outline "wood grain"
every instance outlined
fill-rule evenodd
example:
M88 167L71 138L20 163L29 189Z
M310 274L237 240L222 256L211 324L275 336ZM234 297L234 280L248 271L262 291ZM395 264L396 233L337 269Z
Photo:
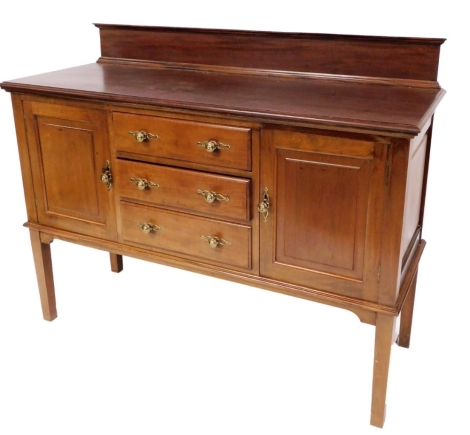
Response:
M378 314L376 324L374 359L374 364L371 411L371 425L382 428L385 420L386 402L386 397L391 350L391 347L394 341L394 332L396 318L395 317Z
M161 157L173 160L194 162L209 165L215 168L235 168L245 170L251 170L251 133L249 128L212 124L182 120L114 112L113 117L113 124L116 150ZM219 149L209 153L204 147L198 145L198 142L209 141L214 140L230 147L228 149ZM143 131L157 135L158 139L139 142L128 132Z
M445 93L442 89L428 89L398 86L330 81L326 78L312 80L186 70L146 68L125 65L103 64L92 64L2 83L2 89L45 95L86 98L108 102L136 103L182 109L240 117L253 121L260 120L284 124L318 126L348 129L363 129L412 136L418 134Z
M417 280L418 274L417 270L416 270L410 287L402 308L400 319L400 327L399 334L397 340L397 344L402 347L409 348L410 344L413 315L415 297Z
M257 275L253 271L239 270L222 265L203 262L196 259L184 258L180 256L165 252L152 251L142 246L125 244L74 233L34 223L26 223L25 227L50 234L53 238L84 246L109 252L115 252L122 255L149 261L224 279L272 291L353 311L363 322L375 325L375 313L379 312L396 317L399 313L396 308L379 304L365 300L353 298L316 289L284 282Z
M110 157L106 112L82 108L70 107L60 104L46 104L24 101L25 119L30 156L37 164L32 165L32 172L39 222L46 224L101 237L116 239L116 229L112 194L101 181L102 171Z
M123 268L123 259L122 255L111 253L110 254L110 258L111 270L116 273L122 272Z
M57 316L51 258L50 243L57 239L109 252L112 272L123 270L123 254L350 310L376 329L371 414L371 424L383 427L391 348L395 340L395 319L401 314L399 346L409 347L418 267L425 244L421 237L434 110L445 93L437 82L439 51L444 39L400 38L99 25L102 53L98 63L1 83L2 88L13 93L13 105L28 216L28 221L44 319L51 320ZM228 197L230 201L207 204L196 189L214 191ZM266 188L271 201L266 221L256 210ZM213 139L231 147L209 153L197 143ZM155 134L159 139L138 142L128 132L140 130ZM160 187L137 189L131 178L146 178ZM102 168L108 163L112 176L111 190L101 182ZM205 238L210 237L225 241L212 247Z
M34 189L30 156L30 152L28 146L23 109L23 104L20 96L12 93L12 103L15 123L21 169L27 215L28 221L37 222L38 220L35 197L36 197Z
M374 137L336 136L318 132L290 134L280 130L263 130L261 186L268 188L271 204L267 221L260 224L261 246L261 273L267 277L357 298L372 300L376 298L378 265L377 258L368 256L365 264L366 253L378 243L376 226L380 225L380 220L371 219L370 214L376 211L370 204L380 206L384 188L382 176L385 164L383 156L373 159L375 146Z
M123 243L136 244L150 248L214 262L226 264L247 269L251 269L251 226L243 225L205 218L197 217L182 213L174 212L159 208L121 202L122 238ZM226 246L220 245L215 248L210 247L207 240L202 240L201 236L217 237L231 243ZM144 233L137 222L148 223L159 226L162 230Z
M405 78L420 80L436 80L439 49L444 39L368 37L363 36L240 31L158 27L123 26L96 24L100 29L101 57L146 60L162 62L210 65L268 70L310 72L329 74L372 77Z
M186 170L159 165L153 165L145 163L120 160L116 161L116 186L121 197L136 201L173 208L182 209L191 212L228 219L243 220L251 220L250 196L251 192L251 180L196 171ZM228 200L215 200L208 204L203 195L198 194L198 190L215 192L224 195ZM137 178L145 179L158 185L158 187L141 189L140 191L132 180Z
M44 319L50 321L54 320L57 316L56 302L51 255L50 244L42 243L41 241L40 234L37 230L30 229L30 237L38 284L43 315Z

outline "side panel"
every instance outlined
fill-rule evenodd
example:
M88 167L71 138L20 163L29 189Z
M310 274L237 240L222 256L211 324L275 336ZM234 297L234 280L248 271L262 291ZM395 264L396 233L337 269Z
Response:
M411 256L421 236L426 184L427 168L428 163L431 131L431 122L429 122L423 130L421 134L414 138L410 141L406 185L403 226L400 252L402 272L404 271Z
M35 198L33 180L32 176L30 152L28 147L27 134L25 126L25 116L23 110L23 104L21 95L17 94L12 94L12 104L13 108L18 147L21 169L25 200L27 213L28 222L38 222L37 212L35 202Z

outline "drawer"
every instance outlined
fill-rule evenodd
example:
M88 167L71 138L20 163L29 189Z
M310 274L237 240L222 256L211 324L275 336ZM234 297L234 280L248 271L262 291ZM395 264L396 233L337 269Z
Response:
M250 200L251 180L175 168L160 165L122 160L118 160L116 166L116 182L121 196L158 205L175 207L206 214L210 214L221 217L243 220L250 220Z
M143 115L139 115L115 112L113 118L115 146L116 150L202 164L212 166L247 170L251 170L251 128L245 128L165 118ZM207 143L218 143L221 147L210 152L205 148L212 149ZM138 132L144 132L153 136L147 137L139 137Z
M249 269L251 268L251 226L224 222L161 209L154 207L133 204L122 201L121 205L122 241L154 248L158 250L168 251L205 260L210 262L219 263ZM219 238L220 244L216 244L216 239L211 242L216 247L211 247L209 237ZM155 225L162 229L146 226Z

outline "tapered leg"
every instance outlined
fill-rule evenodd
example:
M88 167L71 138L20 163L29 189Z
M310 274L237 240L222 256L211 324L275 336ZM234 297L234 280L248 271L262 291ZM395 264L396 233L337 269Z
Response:
M412 282L407 296L404 303L401 311L401 315L399 335L397 340L397 344L402 347L409 348L413 316L413 313L415 296L418 272L416 272L415 276Z
M54 284L53 277L52 262L51 257L50 244L41 242L40 233L35 230L30 230L30 234L33 254L35 265L38 284L44 320L53 321L57 316Z
M371 418L371 425L381 428L383 426L385 418L385 404L389 369L391 350L394 338L395 317L381 314L377 314L375 342L374 361L373 386L372 393Z
M123 269L123 260L122 255L111 253L110 252L110 257L111 269L113 272L118 273L122 271Z

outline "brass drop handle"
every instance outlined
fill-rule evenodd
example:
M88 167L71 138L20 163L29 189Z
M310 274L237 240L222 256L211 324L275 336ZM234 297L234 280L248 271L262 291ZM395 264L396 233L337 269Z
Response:
M224 144L214 139L209 139L211 140L201 142L197 142L197 145L205 148L207 152L213 152L219 149L230 149L230 145Z
M157 140L159 136L151 133L149 133L143 130L140 131L129 131L129 134L134 136L137 141L139 142L143 142L146 140Z
M258 210L263 216L263 221L266 222L269 214L270 203L270 199L268 193L268 187L267 189L265 186L263 195L262 200L258 205Z
M216 192L206 190L202 190L198 189L197 192L198 194L202 195L207 203L211 203L215 201L215 200L228 202L229 201L229 197Z
M215 236L201 236L201 239L206 240L208 243L209 247L214 248L214 249L218 247L217 246L221 245L230 246L231 244L231 242L225 240L217 237Z
M112 182L112 175L110 165L110 163L107 159L106 163L106 167L102 168L102 172L100 178L101 182L107 185L107 190L109 191L111 190Z
M150 223L144 222L136 222L137 225L141 227L142 232L148 234L152 232L161 231L165 228Z
M132 183L136 184L136 187L140 190L144 190L147 188L159 188L159 185L155 183L144 178L129 178Z

